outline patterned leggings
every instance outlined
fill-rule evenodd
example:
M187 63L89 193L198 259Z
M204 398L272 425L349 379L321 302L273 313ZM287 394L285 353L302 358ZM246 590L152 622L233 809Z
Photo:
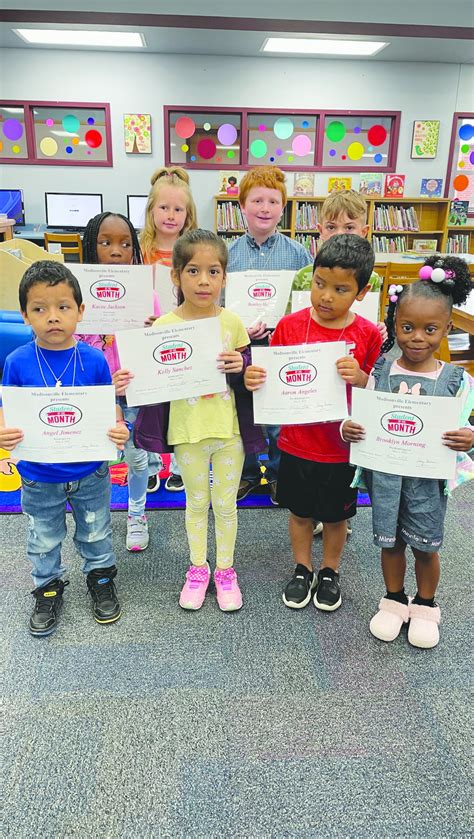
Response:
M185 443L176 445L174 449L186 491L186 509L185 520L190 552L190 563L201 567L207 561L207 543L208 513L211 500L214 514L216 542L216 566L220 568L232 567L237 530L237 520L236 497L241 475L244 458L243 444L240 435L227 440L212 438L189 444ZM209 479L209 464L212 464L213 485L211 490Z

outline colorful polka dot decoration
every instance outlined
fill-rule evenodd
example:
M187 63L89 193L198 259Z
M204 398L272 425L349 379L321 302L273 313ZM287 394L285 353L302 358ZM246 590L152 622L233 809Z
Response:
M261 163L268 162L283 165L292 163L298 158L304 158L309 156L312 164L314 152L314 137L315 119L311 121L296 114L291 116L260 117L260 122L257 117L254 126L250 130L249 161ZM275 145L275 140L281 141Z
M65 113L64 116L47 116L36 124L38 150L43 157L65 159L65 157L76 156L81 147L88 147L83 151L90 156L96 150L101 148L104 143L103 129L99 130L96 126L96 118L91 115L87 117L73 113ZM42 126L42 133L38 134L38 128ZM60 133L65 132L63 137Z
M328 157L337 165L338 160L349 163L357 163L364 158L366 162L380 164L387 159L389 135L386 127L380 123L375 123L367 128L362 126L354 117L346 120L342 118L328 118L324 131L325 135L323 156Z
M217 123L213 125L208 121L200 122L199 115L195 113L194 118L187 116L179 116L172 127L177 137L182 141L177 143L180 151L186 154L192 152L188 157L191 162L209 161L219 163L226 159L233 160L236 156L236 151L239 147L239 128L216 115ZM204 131L209 136L202 136Z

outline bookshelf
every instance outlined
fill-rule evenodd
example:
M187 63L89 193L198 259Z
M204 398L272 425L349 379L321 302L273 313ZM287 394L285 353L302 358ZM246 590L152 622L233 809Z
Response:
M469 251L456 250L451 252L474 253L474 226L464 227L448 227L450 199L412 198L391 199L380 197L367 197L369 237L376 253L397 253L414 250L419 240L435 240L437 252L445 252L462 244L468 244ZM319 234L317 229L321 208L326 196L289 196L279 230L300 242L314 255L316 250ZM238 196L214 196L215 231L229 243L246 230L240 209ZM420 251L420 260L427 253Z
M447 231L446 252L452 254L460 254L464 253L474 254L474 225L462 225L460 226L448 226Z

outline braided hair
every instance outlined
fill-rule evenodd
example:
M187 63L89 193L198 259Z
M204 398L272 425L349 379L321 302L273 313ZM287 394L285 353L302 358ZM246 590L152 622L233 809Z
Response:
M401 291L391 295L385 322L387 328L388 336L381 348L381 355L388 352L395 344L395 329L396 311L401 301L413 297L421 297L440 300L444 301L448 312L451 312L453 305L460 305L466 301L473 287L468 265L463 259L453 256L442 257L438 253L426 259L424 265L432 270L441 269L446 276L439 281L432 278L433 274L428 271L420 270L420 276L426 275L426 279L420 279L413 283L404 285Z
M83 246L83 263L98 264L97 245L97 241L100 228L104 220L109 217L113 216L118 218L125 222L129 229L132 242L132 257L131 264L139 265L142 264L142 257L139 243L136 231L129 219L120 213L104 212L90 219L85 229L82 242Z

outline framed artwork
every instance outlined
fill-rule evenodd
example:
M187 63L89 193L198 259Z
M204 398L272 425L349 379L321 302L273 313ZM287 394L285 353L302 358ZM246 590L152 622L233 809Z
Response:
M110 120L110 111L108 103L51 102L41 101L26 101L16 102L10 100L0 102L0 162L6 163L85 166L104 166L109 167L113 166Z
M413 124L413 129L411 155L411 159L432 159L436 158L437 153L440 125L440 120L415 120Z
M266 112L246 109L247 140L246 144L248 165L253 166L265 164L273 164L284 168L288 171L299 171L306 167L313 169L315 165L316 139L318 116L313 112L301 111L297 112L279 111Z
M474 216L474 112L458 113L454 114L452 127L451 138L448 160L448 166L445 187L445 196L460 201L467 201L469 218Z
M241 111L237 109L206 109L189 107L184 109L165 106L165 164L169 166L177 164L196 169L236 169L242 164L241 149L241 141L243 120Z
M124 114L123 118L125 151L128 154L152 154L151 139L151 114Z

